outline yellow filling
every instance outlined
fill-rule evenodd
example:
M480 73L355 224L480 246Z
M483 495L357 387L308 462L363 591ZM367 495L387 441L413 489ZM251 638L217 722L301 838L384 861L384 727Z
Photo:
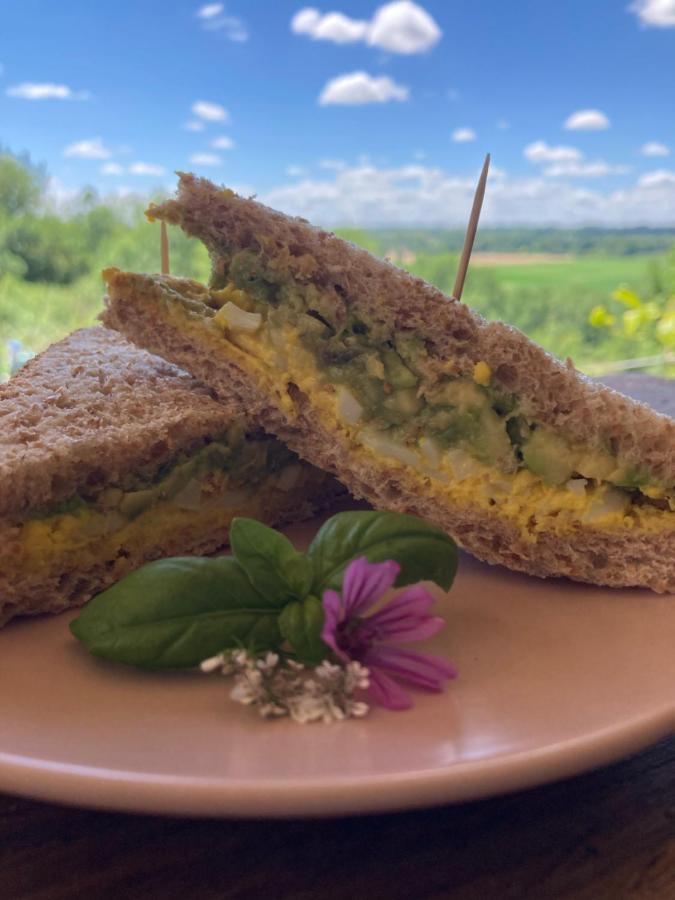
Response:
M262 390L270 395L291 421L296 415L295 403L286 388L291 382L309 397L317 418L348 447L353 457L385 464L388 469L396 469L414 493L433 491L436 496L445 496L450 503L477 507L505 516L517 526L524 540L534 542L539 532L567 532L585 527L607 529L641 528L654 531L675 527L675 518L670 511L647 505L633 505L627 493L610 485L579 478L560 486L549 486L527 469L505 473L480 463L461 450L436 451L421 440L418 447L393 443L384 433L347 421L340 403L340 391L324 378L312 353L305 347L292 326L272 329L266 322L253 333L231 329L224 317L205 319L188 318L179 304L173 304L166 314L182 331L193 331L200 341L208 340L216 349L226 339L231 359L254 377ZM472 374L478 384L488 382L492 374L487 363L478 362Z
M190 542L200 543L220 534L225 544L225 532L233 518L240 515L270 520L289 506L291 493L304 488L317 477L315 471L296 463L292 463L252 487L231 486L228 472L211 473L202 483L201 494L188 509L168 500L158 502L131 520L126 519L116 512L108 513L92 507L83 507L72 513L65 513L27 521L12 528L14 540L5 541L6 565L38 574L45 571L74 569L83 570L107 560L114 560L116 573L121 574L128 569L127 558L131 551L136 559L164 551L168 547L171 553L177 553Z

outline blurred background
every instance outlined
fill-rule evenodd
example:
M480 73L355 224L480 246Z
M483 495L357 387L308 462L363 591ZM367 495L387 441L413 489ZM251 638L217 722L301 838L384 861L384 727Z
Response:
M563 3L490 0L399 0L389 3L337 0L315 6L284 0L233 0L209 3L120 0L114 5L81 1L0 0L0 379L71 330L94 322L101 303L100 269L107 265L153 272L159 267L159 231L142 216L147 201L172 192L175 170L191 170L332 229L450 292L478 173L488 150L493 160L482 222L463 299L488 317L504 319L591 375L632 368L675 375L675 0L567 0ZM208 262L204 248L173 230L171 236L172 273L207 279Z

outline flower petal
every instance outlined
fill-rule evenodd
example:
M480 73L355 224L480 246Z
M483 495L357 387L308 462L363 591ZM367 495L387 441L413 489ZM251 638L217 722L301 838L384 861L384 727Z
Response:
M324 621L321 632L321 638L334 652L343 662L350 662L350 657L338 646L337 631L338 626L342 620L344 611L343 608L342 599L338 593L332 590L326 590L323 595L322 601L322 605L324 613Z
M427 639L437 634L445 625L445 620L440 617L425 616L421 617L403 617L397 622L391 622L384 627L375 631L376 640L395 644L415 642Z
M442 690L444 680L456 677L457 673L456 668L442 658L396 647L378 646L369 650L364 656L363 662L371 671L374 667L396 678L425 689L437 692Z
M399 685L385 673L376 669L369 669L369 686L366 691L366 695L371 702L393 710L402 710L412 707L412 699L407 691Z
M373 605L384 593L392 587L400 571L400 565L392 559L379 563L369 563L366 557L359 557L351 562L346 568L343 579L342 593L345 619L360 615Z
M445 623L442 618L429 615L428 611L433 603L433 597L422 585L416 585L402 592L366 620L375 640L402 643L427 639L442 629Z
M435 600L428 590L421 585L414 585L401 592L389 601L371 617L371 621L386 622L392 617L397 617L403 614L418 616L427 615Z

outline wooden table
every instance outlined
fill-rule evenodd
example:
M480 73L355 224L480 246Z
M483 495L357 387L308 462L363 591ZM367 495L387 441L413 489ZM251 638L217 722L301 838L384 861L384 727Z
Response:
M56 900L83 896L94 898L258 898L451 898L455 900L537 900L541 898L673 900L675 896L675 737L639 755L595 773L514 795L464 805L416 812L322 821L218 821L167 819L78 810L0 796L0 897L10 900Z

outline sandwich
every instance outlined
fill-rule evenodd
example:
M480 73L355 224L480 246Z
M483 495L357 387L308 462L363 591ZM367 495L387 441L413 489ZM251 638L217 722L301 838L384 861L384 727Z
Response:
M332 478L302 462L280 442L249 426L232 402L217 403L209 390L172 365L135 347L114 332L99 326L74 333L31 361L0 389L0 625L15 616L59 611L82 603L145 561L172 555L213 553L226 545L229 525L236 515L252 516L272 525L310 516L340 491Z
M181 175L177 197L149 210L149 217L177 225L206 244L212 259L211 284L107 270L106 324L191 372L225 400L233 392L255 420L310 462L336 475L353 493L378 507L417 514L438 524L477 558L541 577L560 576L601 585L648 587L658 592L675 591L675 421L581 375L569 360L561 363L511 326L487 320L428 284L301 219L291 218L191 175Z

